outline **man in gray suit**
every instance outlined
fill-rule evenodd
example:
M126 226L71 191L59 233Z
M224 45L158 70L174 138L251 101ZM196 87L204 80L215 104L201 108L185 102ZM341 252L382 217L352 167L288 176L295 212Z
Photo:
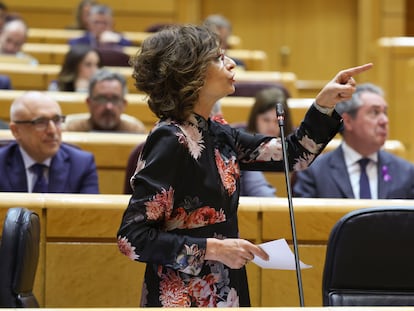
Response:
M384 199L414 199L414 165L407 161L381 149L388 136L388 128L387 103L384 98L382 89L372 84L368 83L359 85L351 100L337 104L336 109L343 118L342 143L338 148L317 158L313 164L304 171L298 172L293 189L294 196L301 197L332 198L361 198ZM366 158L366 169L362 168L359 163L362 158ZM368 179L364 186L360 175L364 175L364 169ZM368 186L368 195L359 193Z

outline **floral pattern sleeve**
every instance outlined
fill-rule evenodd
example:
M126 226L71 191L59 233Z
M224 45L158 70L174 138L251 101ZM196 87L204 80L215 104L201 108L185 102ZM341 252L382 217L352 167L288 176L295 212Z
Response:
M134 193L131 198L127 209L124 214L121 226L118 233L118 245L122 253L134 260L156 263L185 271L189 273L199 273L205 252L206 239L202 237L192 237L181 234L173 234L174 230L185 228L198 225L196 213L208 213L207 207L202 211L198 210L194 213L187 214L183 206L173 210L175 192L180 183L180 170L183 169L179 164L182 159L189 156L195 156L190 152L186 152L188 145L185 136L173 126L165 129L156 130L149 138L138 162L136 175L133 179ZM214 212L212 218L220 219L220 215ZM197 148L190 148L194 153Z
M336 134L341 124L340 120L340 116L335 113L332 117L319 112L316 108L312 106L307 113L299 128L293 134L286 136L286 141L288 152L288 160L290 169L298 171L307 168L322 151L326 145ZM239 152L240 168L247 170L278 171L283 170L283 153L281 139L268 137L258 134L254 136L238 131L236 139Z

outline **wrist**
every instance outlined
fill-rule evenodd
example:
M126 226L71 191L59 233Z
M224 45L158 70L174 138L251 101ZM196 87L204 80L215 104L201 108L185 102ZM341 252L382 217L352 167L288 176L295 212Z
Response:
M315 100L313 104L317 110L324 114L331 116L335 108L336 107L326 107L320 106Z

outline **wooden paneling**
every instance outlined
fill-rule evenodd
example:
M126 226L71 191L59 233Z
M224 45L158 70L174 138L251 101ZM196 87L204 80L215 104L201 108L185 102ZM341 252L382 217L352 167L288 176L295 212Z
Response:
M414 55L414 38L410 37L399 37L385 38L378 39L377 46L378 50L377 57L377 83L384 89L386 98L388 103L388 110L390 134L390 138L400 140L406 147L409 161L414 161L414 145L412 137L412 133L414 133L414 124L411 119L414 114L414 109L412 104L414 100L414 87L412 82L414 77L414 69L413 65Z

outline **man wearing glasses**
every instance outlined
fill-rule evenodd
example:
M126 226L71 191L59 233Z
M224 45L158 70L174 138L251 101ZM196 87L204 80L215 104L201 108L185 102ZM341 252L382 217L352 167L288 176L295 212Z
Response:
M57 102L44 93L35 91L28 91L18 98L12 103L10 111L10 128L16 140L0 149L0 191L7 192L38 192L61 193L86 193L95 194L99 193L96 165L92 154L81 150L73 146L62 143L61 132L61 126L65 119Z
M146 129L143 123L135 117L128 115L124 113L127 103L125 97L127 90L126 80L121 74L105 69L101 69L91 78L88 91L87 103L90 114L76 114L68 115L64 127L64 131L103 131L129 133L146 133Z

